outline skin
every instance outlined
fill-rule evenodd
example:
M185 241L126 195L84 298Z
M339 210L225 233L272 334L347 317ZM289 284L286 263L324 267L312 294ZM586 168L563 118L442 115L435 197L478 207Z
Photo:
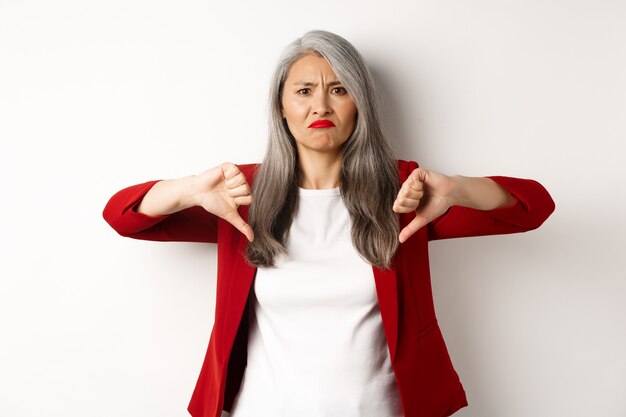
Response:
M325 59L315 54L308 54L294 62L288 72L281 101L281 113L295 139L303 175L301 188L320 189L338 187L343 145L349 138L355 126L357 111L355 103L339 81L331 67ZM161 181L155 184L142 200L136 211L152 216L165 215L198 205L229 222L244 234L251 242L254 238L252 228L241 218L237 210L239 205L249 205L252 201L251 189L244 175L234 163L226 162L199 174L178 179ZM455 205L484 210L512 205L517 201L510 193L489 178L477 177L449 176L419 167L414 170L402 185L391 209L399 214L415 211L415 217L399 234L399 242L404 242L419 229ZM312 122L319 119L331 120L336 126L328 128L308 128Z
M326 59L315 54L308 54L293 63L286 76L281 102L282 106L281 111L290 131L295 138L299 160L303 173L301 187L317 189L339 187L339 174L342 158L342 146L348 139L354 129L357 111L356 105L337 77ZM336 126L324 128L309 128L310 123L322 119L332 121Z

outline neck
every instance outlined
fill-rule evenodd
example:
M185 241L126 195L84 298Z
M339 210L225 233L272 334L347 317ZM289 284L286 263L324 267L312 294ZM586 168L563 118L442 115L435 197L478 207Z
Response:
M339 187L339 180L342 161L342 156L341 152L334 154L330 154L322 152L300 152L298 157L300 168L302 172L302 176L299 186L306 189L326 189Z

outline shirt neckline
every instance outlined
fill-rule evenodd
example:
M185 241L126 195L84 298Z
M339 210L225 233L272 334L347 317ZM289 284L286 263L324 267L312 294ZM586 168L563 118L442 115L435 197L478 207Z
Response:
M299 196L335 196L340 195L340 187L331 188L327 189L305 189L298 186L298 192Z

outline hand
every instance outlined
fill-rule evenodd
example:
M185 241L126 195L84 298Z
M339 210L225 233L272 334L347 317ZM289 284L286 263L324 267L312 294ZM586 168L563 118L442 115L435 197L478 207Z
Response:
M406 213L416 210L416 217L400 232L399 239L401 244L418 230L425 225L447 211L453 204L452 194L455 188L455 182L451 177L421 168L416 168L402 185L397 197L393 205L393 211L399 213Z
M244 175L235 164L227 162L205 171L197 175L194 181L194 192L196 201L196 205L202 206L207 211L225 220L233 225L251 241L254 239L254 234L252 229L241 217L237 211L238 205L249 205L252 201L251 191Z

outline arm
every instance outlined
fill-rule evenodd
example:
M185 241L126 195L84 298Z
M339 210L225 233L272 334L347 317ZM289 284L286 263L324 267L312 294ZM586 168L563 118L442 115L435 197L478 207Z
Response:
M501 176L490 176L483 178L476 178L475 181L490 181L499 188L500 192L487 193L484 197L479 188L470 186L465 188L465 192L470 194L474 198L495 201L499 199L496 195L503 192L507 193L509 197L505 203L491 205L485 204L482 209L475 199L467 205L463 203L451 206L446 212L436 218L428 224L428 230L429 240L463 237L514 233L530 231L542 225L555 209L555 204L547 190L539 183L533 180Z
M423 226L427 224L429 240L462 237L522 232L534 229L540 226L554 210L554 202L543 186L534 180L498 176L478 177L448 176L420 168L414 161L410 161L404 166L406 178L394 204L394 211L402 213L415 212L415 217L402 231L399 237L401 243Z
M122 236L145 240L164 241L181 241L217 243L217 217L198 206L185 208L179 211L168 214L157 214L149 215L138 210L147 195L161 181L150 181L145 183L130 186L118 192L111 197L103 211L103 217L112 228Z
M232 224L250 240L254 239L252 229L240 216L237 210L239 205L250 204L252 199L246 177L235 164L225 163L197 175L174 180L152 181L122 189L110 199L103 212L104 219L121 235L140 239L205 242L215 243L217 239L217 217L222 218Z
M455 185L453 189L453 205L481 210L490 210L498 208L512 206L517 201L506 189L490 178L486 177L469 177L457 175L450 177Z

